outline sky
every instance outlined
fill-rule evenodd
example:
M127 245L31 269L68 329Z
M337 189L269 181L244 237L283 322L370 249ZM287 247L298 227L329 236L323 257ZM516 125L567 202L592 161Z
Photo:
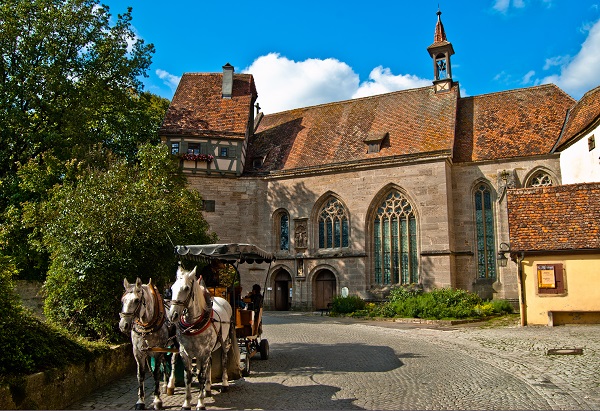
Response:
M426 48L433 43L438 7L448 40L452 43L455 53L451 58L453 80L460 83L461 96L472 96L550 83L554 83L578 101L585 92L600 85L600 0L385 0L374 3L363 0L314 0L294 1L276 0L238 1L174 0L170 2L154 0L103 0L113 15L123 13L128 6L132 7L132 24L137 37L156 46L152 64L144 81L145 90L171 100L182 74L192 72L220 72L226 63L233 65L236 73L249 73L254 76L261 110L266 114L302 107L431 85L433 77L433 64Z

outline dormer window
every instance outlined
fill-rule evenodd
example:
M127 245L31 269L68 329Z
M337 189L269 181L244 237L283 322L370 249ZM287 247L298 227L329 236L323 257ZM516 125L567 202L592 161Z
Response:
M384 141L388 134L389 133L373 133L368 136L363 140L366 145L367 143L367 154L376 153L380 152Z

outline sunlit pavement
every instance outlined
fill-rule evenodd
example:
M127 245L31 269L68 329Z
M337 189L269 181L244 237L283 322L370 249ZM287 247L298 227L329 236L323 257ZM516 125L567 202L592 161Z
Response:
M213 386L213 397L206 398L207 409L266 409L271 410L326 409L499 409L564 410L600 409L600 386L598 378L600 367L600 325L544 327L536 326L521 327L515 324L491 327L486 323L453 326L408 324L335 318L311 313L283 312L267 312L264 317L263 338L268 340L270 347L269 360L262 361L259 354L251 359L251 376L230 382L229 392L219 393L219 383ZM98 391L87 399L72 405L71 409L133 409L137 398L137 382L134 373ZM183 388L178 386L174 396L163 395L164 409L180 409L183 402ZM549 350L582 348L582 355L549 355ZM152 378L146 378L146 392L151 393ZM193 403L195 407L198 388L193 386ZM152 396L147 394L146 405L151 406Z

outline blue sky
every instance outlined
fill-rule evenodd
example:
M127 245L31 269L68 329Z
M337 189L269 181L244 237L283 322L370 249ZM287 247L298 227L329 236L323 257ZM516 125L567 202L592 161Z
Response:
M352 0L307 0L296 2L263 0L253 1L176 0L169 2L153 0L104 0L112 14L122 13L130 5L133 9L133 25L138 37L156 47L148 78L144 80L146 90L171 99L182 74L188 72L221 72L225 63L233 64L236 73L250 73L254 75L261 107L267 114L300 107L429 85L433 77L432 63L426 49L432 43L439 5L446 34L456 53L451 59L453 79L459 82L462 96L472 96L553 82L576 99L600 84L600 0L402 0L373 2Z

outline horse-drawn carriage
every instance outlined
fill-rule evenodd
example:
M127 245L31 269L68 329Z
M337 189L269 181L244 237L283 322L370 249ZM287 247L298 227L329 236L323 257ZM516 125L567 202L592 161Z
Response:
M227 299L233 309L234 315L231 322L235 324L235 333L240 353L240 369L242 376L248 376L250 372L250 359L259 353L262 360L268 359L269 353L268 340L262 338L262 318L265 287L253 287L252 293L246 296L242 296L240 287L234 285L240 283L240 275L238 269L238 264L249 263L271 263L274 259L273 255L252 244L227 244L191 245L175 246L175 252L180 259L196 262L210 262L217 261L232 268L235 272L234 284L227 287L207 287L212 297L221 297Z
M131 332L134 355L137 363L139 388L136 409L145 408L144 380L147 366L152 358L154 362L154 408L162 408L159 387L159 363L170 375L166 392L174 391L175 383L176 354L180 354L185 374L184 380L186 393L183 409L190 407L192 378L197 375L200 386L197 408L204 409L204 397L211 394L212 375L220 375L222 384L221 391L227 391L229 379L237 379L250 374L250 359L258 352L262 359L268 359L269 347L267 340L262 338L262 310L263 294L257 294L256 289L261 287L255 283L254 293L244 301L235 285L241 283L238 268L239 263L270 263L275 259L272 255L251 244L212 244L208 245L184 245L175 247L175 254L180 259L175 281L171 287L171 297L164 302L153 283L143 284L139 278L134 285L124 280L125 293L122 298L123 304L119 326L123 332ZM195 267L191 270L184 267L183 260L208 264L215 261L229 268L233 275L226 287L207 287ZM165 362L165 353L173 353L170 368ZM169 335L169 328L176 328L176 339Z

